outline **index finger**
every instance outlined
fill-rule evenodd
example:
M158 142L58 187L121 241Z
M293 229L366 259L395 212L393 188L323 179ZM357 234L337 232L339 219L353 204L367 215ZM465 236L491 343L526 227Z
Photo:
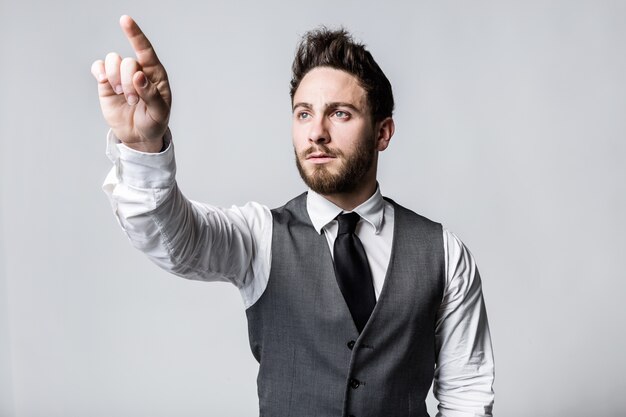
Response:
M134 20L129 15L123 15L120 19L120 24L137 57L137 60L142 67L156 66L161 64L150 42Z

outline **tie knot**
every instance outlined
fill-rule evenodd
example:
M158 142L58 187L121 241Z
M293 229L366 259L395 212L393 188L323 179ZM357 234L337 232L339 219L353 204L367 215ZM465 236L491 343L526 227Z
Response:
M338 234L350 234L354 233L357 224L360 218L359 214L355 212L345 213L338 216L337 219L339 224L338 229Z

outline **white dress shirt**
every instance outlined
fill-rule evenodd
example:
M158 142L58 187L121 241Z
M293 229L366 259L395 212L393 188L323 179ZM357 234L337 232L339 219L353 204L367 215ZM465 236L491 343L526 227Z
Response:
M160 153L144 153L125 147L110 131L107 140L107 155L114 164L103 185L119 223L133 245L163 269L185 278L209 281L229 281L239 288L245 308L251 307L260 297L268 284L271 262L272 216L269 207L252 202L240 207L220 208L186 199L178 189L175 179L174 147L168 130L166 137L167 149ZM482 295L480 278L473 256L456 236L444 228L443 233L446 285L437 318L435 335L437 354L433 391L439 402L439 417L492 417L494 364L487 318ZM376 298L380 295L390 258L393 235L394 209L377 190L373 196L353 210L361 216L356 232L363 244L371 269ZM307 211L317 232L325 234L331 255L337 232L336 216L343 210L310 189L307 198Z

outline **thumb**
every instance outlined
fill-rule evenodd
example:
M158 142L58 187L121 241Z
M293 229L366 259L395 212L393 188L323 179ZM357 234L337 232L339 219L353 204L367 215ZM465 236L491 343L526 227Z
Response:
M169 115L169 106L165 101L161 95L155 84L149 81L147 76L141 71L137 71L133 77L133 84L140 98L146 103L147 111L154 121L165 124L167 122Z

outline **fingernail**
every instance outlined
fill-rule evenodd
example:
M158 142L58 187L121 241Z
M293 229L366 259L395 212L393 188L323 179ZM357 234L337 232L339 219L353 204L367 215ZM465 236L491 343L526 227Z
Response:
M101 74L98 74L98 80L101 82L105 80L105 75L103 73L99 73Z
M114 89L115 91L118 95L122 93L123 91L122 86L120 85L116 85Z
M142 73L139 76L139 82L141 83L141 87L144 88L146 88L148 85L148 81L146 76Z
M138 98L136 95L130 94L127 97L127 101L129 105L134 105L138 102Z

